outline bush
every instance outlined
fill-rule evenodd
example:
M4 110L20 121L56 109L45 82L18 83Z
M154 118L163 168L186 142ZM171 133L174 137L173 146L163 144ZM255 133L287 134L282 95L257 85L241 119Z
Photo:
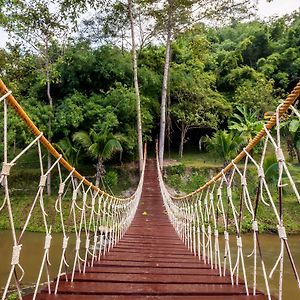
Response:
M178 165L171 166L167 168L167 173L170 175L183 175L185 172L186 167L182 164L178 164Z
M117 172L113 171L108 171L105 175L104 179L104 183L109 186L112 187L112 186L116 186L118 183L118 176Z

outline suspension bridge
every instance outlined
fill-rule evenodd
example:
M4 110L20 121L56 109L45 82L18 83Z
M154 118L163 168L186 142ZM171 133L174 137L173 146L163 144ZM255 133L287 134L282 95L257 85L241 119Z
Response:
M300 118L298 110L293 106L300 94L300 82L283 103L278 104L276 112L264 127L236 158L203 186L188 195L177 197L171 194L165 184L161 166L158 159L146 159L146 149L144 155L144 165L136 191L129 198L118 198L101 190L76 171L62 156L35 125L0 79L0 101L3 108L3 142L4 156L0 179L4 196L0 211L5 210L10 223L12 244L10 266L5 287L2 292L2 300L7 299L11 289L15 290L19 299L67 299L71 300L108 299L264 299L283 299L284 266L286 262L290 264L295 278L295 285L300 286L299 276L284 224L284 198L286 189L300 205L300 195L282 150L281 135L281 120L291 114ZM40 167L40 178L36 193L21 231L16 231L10 184L10 171L18 166L19 159L31 148L36 148ZM45 233L42 257L34 286L29 294L23 295L22 280L25 273L32 270L24 270L20 262L24 237L34 209L39 209L42 215ZM257 216L258 208L266 206L271 207L278 226L278 256L271 268L266 268L259 234L260 222ZM45 210L44 193L47 177L55 171L58 176L57 196L53 210L60 221L63 235L58 268L53 270L50 253L52 236L52 227L49 212ZM8 110L10 106L24 122L33 134L32 141L9 162L8 155L7 133L9 125ZM268 152L276 153L278 167L277 190L273 191L265 177L263 163ZM252 221L252 244L250 250L243 245L242 225L245 215L249 215ZM256 191L251 191L247 184L250 163L254 167L257 179ZM51 167L46 169L43 161L42 146L55 158ZM68 219L63 214L62 205L65 200L70 204ZM253 156L252 150L259 142L262 147L260 157ZM269 280L276 273L279 285L272 290ZM253 264L249 269L245 264L245 255L251 256ZM69 238L75 238L75 246L70 245Z

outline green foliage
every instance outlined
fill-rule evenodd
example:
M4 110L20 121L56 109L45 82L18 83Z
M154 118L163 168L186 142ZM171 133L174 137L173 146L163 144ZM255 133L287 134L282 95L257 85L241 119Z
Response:
M230 117L230 122L229 129L235 131L241 135L245 140L245 142L247 142L253 138L262 128L264 123L262 120L258 119L259 114L255 111L251 109L247 110L245 106L243 108L239 107L236 108L237 112L233 114L231 118Z
M173 175L177 174L178 175L182 174L185 170L185 166L182 164L176 164L178 165L174 165L167 168L167 170L168 174Z
M56 40L55 32L64 33L65 21L59 22L60 8L79 7L82 12L88 2L96 7L101 2L87 1L64 2L64 7L59 6L51 8L44 0L35 0L32 11L26 16L28 6L23 12L20 8L25 2L20 0L12 4L12 11L7 10L8 0L1 11L3 19L15 34L29 32L33 34L44 28L47 24L51 27L44 32L46 36L50 36L48 54L50 66L52 93L54 99L53 108L49 108L46 90L44 43L39 44L41 51L34 51L23 43L12 43L0 51L0 74L36 124L43 132L47 132L48 119L52 118L52 132L48 134L58 146L62 140L61 151L76 164L76 157L71 140L74 133L84 131L88 133L92 130L98 135L118 134L122 136L123 158L130 159L136 157L137 149L135 93L133 89L131 55L124 43L120 43L115 29L120 25L115 17L122 16L126 22L126 6L123 2L114 7L105 6L102 15L107 13L115 24L110 23L106 29L107 39L97 43L89 36L68 41L62 48ZM170 105L169 110L173 132L171 139L171 146L177 146L178 135L183 132L182 142L195 145L201 136L219 130L230 130L252 139L261 126L258 121L266 111L274 111L279 98L284 98L300 75L300 48L299 35L300 29L299 12L294 14L264 22L258 20L240 23L236 20L223 26L212 28L199 23L186 30L180 27L172 42L170 73L170 87L168 93ZM160 106L161 88L164 66L165 47L159 43L143 45L138 54L142 112L143 136L145 140L152 140L156 137ZM32 137L20 119L10 110L9 115L9 147L21 147L30 141ZM296 155L300 145L296 119L285 127L287 140L289 139ZM174 16L175 27L180 24L188 24L191 20L186 19L191 3L181 3L173 12L181 13ZM165 30L166 15L161 14L171 8L167 5L152 14L162 25L161 31ZM29 24L27 29L21 27L23 19ZM145 6L141 6L141 17L145 17ZM217 1L215 6L228 2ZM193 136L187 132L193 128ZM156 38L157 31L150 33ZM126 24L123 28L126 37ZM54 18L47 19L55 13ZM45 18L45 22L37 23Z
M273 88L271 83L262 78L261 80L254 81L246 80L239 85L236 90L234 95L233 100L236 105L246 106L248 110L249 109L254 109L258 111L261 117L265 111L266 112L274 108L277 102L272 95L273 91Z
M178 165L173 165L166 168L166 181L169 186L175 189L176 192L180 192L189 193L195 190L204 184L207 178L207 170L203 169L202 170L195 168L189 169L183 164Z
M84 117L83 113L85 108L83 108L84 104L87 100L86 96L76 92L69 97L66 97L55 109L55 115L54 132L58 134L62 132L67 136L73 131L77 129L83 121Z
M89 133L85 131L80 131L73 134L73 140L83 147L83 149L87 151L88 155L95 159L101 159L102 161L109 160L117 152L122 152L123 149L119 140L123 137L119 135L114 135L110 132L106 132L101 135L96 133L92 128Z
M243 139L240 135L235 135L233 132L221 131L222 130L215 132L213 136L211 138L207 137L205 142L207 143L207 146L209 150L216 154L221 158L222 158L225 164L226 164L231 161L230 160L234 158L238 152L242 148L244 140Z
M7 300L17 300L18 298L19 297L17 292L16 292L9 294L7 298Z
M59 152L63 154L63 156L72 166L76 168L78 165L78 158L80 151L80 149L76 148L68 137L66 137L58 141L55 145Z
M104 177L104 181L106 185L107 184L110 187L115 187L118 183L118 173L114 171L111 170L107 172L106 173Z
M278 178L278 163L276 157L276 156L272 155L274 156L269 156L264 159L263 167L264 169L265 177L267 181L267 182L272 183L274 184Z

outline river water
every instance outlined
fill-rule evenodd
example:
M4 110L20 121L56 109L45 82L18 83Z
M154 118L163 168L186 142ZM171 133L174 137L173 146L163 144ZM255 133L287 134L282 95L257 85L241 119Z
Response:
M25 276L22 283L26 285L31 285L36 281L42 259L44 240L44 234L40 233L26 233L24 237L22 250L20 260L21 264L25 271ZM8 231L0 231L0 287L4 286L9 272L11 256L11 233ZM277 235L272 235L262 234L260 238L263 255L268 273L271 270L278 256L280 243ZM300 295L292 269L285 253L284 285L284 295L283 299L292 300L300 299ZM56 276L61 255L62 239L62 234L53 234L53 237L50 251L51 273L51 278ZM253 258L246 257L252 250L253 238L251 234L243 235L243 246L248 279L250 287L252 285L253 263ZM289 236L289 243L292 250L296 265L297 265L300 272L300 235ZM278 277L274 275L274 279L270 280L271 292L273 295L277 295ZM265 290L263 276L258 276L258 289ZM75 245L74 238L70 238L68 251L74 253ZM235 244L235 239L232 235L231 240L232 245ZM260 263L258 259L259 275L261 273ZM232 251L233 258L235 255L234 251ZM221 239L221 248L223 243ZM45 277L41 280L45 281ZM242 275L241 270L239 275Z

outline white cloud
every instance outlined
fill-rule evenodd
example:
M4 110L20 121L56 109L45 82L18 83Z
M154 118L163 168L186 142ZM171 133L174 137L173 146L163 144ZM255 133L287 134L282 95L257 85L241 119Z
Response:
M267 18L273 16L281 16L285 14L288 14L296 10L300 10L300 1L298 0L274 0L271 2L266 1L268 0L259 0L258 7L258 15L262 18ZM0 48L4 48L6 43L8 40L8 35L1 27L0 30Z
M296 10L299 10L300 6L300 1L298 0L273 0L272 2L268 2L265 0L259 0L258 9L258 14L260 17L265 18L273 16L281 16L285 14L288 14Z
M4 30L0 28L0 48L4 48L6 43L8 39L8 35Z

